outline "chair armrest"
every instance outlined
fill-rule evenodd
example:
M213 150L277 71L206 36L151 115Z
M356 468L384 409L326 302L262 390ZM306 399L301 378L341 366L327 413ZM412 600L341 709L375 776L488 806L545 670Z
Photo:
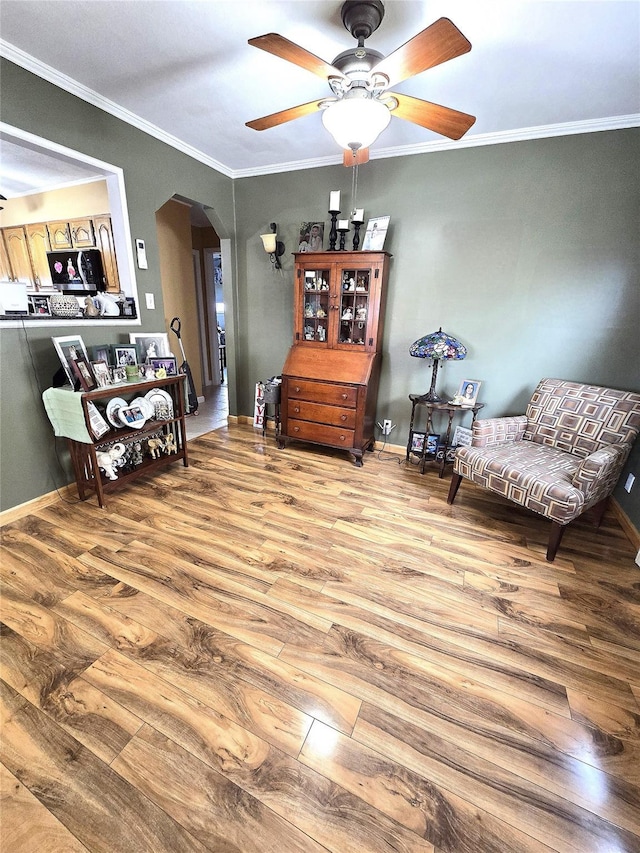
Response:
M496 418L488 419L477 419L472 426L472 447L487 447L522 440L528 422L526 415L521 416Z
M584 459L573 475L571 483L585 495L585 503L593 504L609 496L613 491L631 448L630 443L620 443L613 445L609 445L594 452Z

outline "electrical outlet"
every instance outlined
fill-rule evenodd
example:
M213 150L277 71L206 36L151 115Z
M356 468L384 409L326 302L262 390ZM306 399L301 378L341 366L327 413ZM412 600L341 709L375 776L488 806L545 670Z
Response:
M628 494L629 493L630 493L633 487L635 480L635 476L632 472L628 476L626 481L624 487Z
M387 419L383 420L383 425L382 432L383 430L383 435L388 435L390 434L392 429L393 429L392 421L390 419Z

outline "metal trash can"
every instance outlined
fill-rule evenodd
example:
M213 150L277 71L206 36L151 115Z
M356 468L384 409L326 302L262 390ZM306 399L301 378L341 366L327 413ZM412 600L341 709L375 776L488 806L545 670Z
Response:
M280 383L275 383L267 382L264 386L264 390L263 394L265 403L278 405L280 402L281 387Z

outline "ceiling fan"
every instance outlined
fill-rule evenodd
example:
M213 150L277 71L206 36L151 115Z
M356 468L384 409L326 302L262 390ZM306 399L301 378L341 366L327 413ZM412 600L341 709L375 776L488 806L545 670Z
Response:
M382 0L347 0L342 4L341 15L344 26L357 41L357 45L339 54L330 64L278 34L270 33L250 39L248 43L305 69L327 80L333 96L316 100L247 122L246 126L259 131L271 128L321 110L323 123L344 150L343 162L346 167L369 160L368 147L387 126L392 115L404 119L455 140L461 138L475 122L475 117L453 109L388 90L393 86L426 70L470 51L472 45L448 18L440 18L386 57L364 45L365 40L378 28L384 15Z

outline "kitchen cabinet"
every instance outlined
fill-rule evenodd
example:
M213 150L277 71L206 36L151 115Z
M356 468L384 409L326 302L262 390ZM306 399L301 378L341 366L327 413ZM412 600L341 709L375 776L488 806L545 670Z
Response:
M70 249L92 248L96 247L92 218L85 217L68 221L56 221L48 223L49 238L52 251Z
M47 257L47 251L89 248L97 248L101 251L107 292L120 292L120 284L110 215L99 215L94 217L71 220L39 223L3 228L0 233L0 281L13 281L25 283L30 291L47 291L54 290Z
M53 285L47 259L47 253L50 249L49 237L46 223L37 223L39 224L25 225L25 230L29 254L31 259L32 271L33 279L35 287L39 290L49 290L53 289Z
M106 283L106 290L109 292L120 292L120 285L116 255L111 221L111 217L107 215L93 217L93 223L95 238L95 244L102 254L103 269Z
M28 248L26 234L23 226L3 228L3 234L11 275L10 280L26 284L29 287L35 287L35 280Z
M294 341L283 368L282 383L280 447L293 439L349 450L359 467L365 449L373 449L375 442L375 417L381 361L381 346L390 255L384 252L350 252L299 253L295 255L294 280Z

